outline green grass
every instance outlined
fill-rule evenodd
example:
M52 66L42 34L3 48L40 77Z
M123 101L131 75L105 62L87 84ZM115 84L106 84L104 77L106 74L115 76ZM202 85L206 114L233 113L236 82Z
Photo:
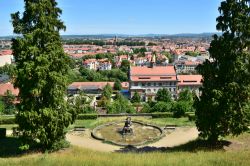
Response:
M132 117L132 120L157 125L161 127L163 127L167 125L187 126L195 126L195 125L194 121L189 121L188 118L152 118L154 119L147 117ZM68 130L72 129L76 126L84 126L84 127L92 129L98 126L99 125L110 122L118 121L122 121L125 120L126 117L110 117L108 118L99 118L95 120L76 120L74 124L69 126Z
M110 166L114 165L121 166L129 166L127 165L136 166L140 165L149 166L165 166L169 165L171 166L175 165L180 166L186 165L195 166L206 166L210 165L212 166L217 165L226 166L224 165L233 166L250 165L250 151L233 152L213 151L208 152L204 151L194 152L163 152L141 153L108 153L98 152L86 149L75 147L71 147L70 149L63 151L55 153L49 154L37 154L25 155L21 157L4 158L0 159L0 165L8 166L19 165L23 166L32 165L39 166L64 165L103 166Z
M12 130L13 127L18 127L18 125L16 124L2 124L1 126L0 124L0 128L6 128L8 130Z

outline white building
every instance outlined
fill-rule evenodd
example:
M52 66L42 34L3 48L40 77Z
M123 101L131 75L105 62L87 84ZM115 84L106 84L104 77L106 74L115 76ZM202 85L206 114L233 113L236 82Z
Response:
M130 71L130 91L131 97L133 96L135 92L138 92L141 96L143 101L147 101L150 97L153 101L155 98L155 96L158 90L164 88L168 89L171 93L174 98L176 97L177 91L177 76L175 71L174 66L153 66L149 67L145 66L131 66Z

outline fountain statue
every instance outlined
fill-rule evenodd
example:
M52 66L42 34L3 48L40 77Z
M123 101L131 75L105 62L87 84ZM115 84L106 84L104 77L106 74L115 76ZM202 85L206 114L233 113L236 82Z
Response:
M126 118L125 123L122 131L123 135L128 134L132 134L133 133L133 129L131 128L132 124L131 117L127 117L127 120Z

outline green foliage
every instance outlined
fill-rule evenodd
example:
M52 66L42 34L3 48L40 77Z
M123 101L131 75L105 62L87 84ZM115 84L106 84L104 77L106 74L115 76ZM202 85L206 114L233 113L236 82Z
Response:
M99 106L97 107L102 107L106 108L106 106L110 103L110 99L108 99L104 96L102 96L100 100L99 100L97 104Z
M174 61L174 56L173 56L168 52L165 51L161 53L166 56L169 60L169 63L173 63Z
M131 99L131 102L134 103L140 103L141 101L141 97L137 91L136 91Z
M152 42L149 42L147 46L157 46L157 44Z
M0 67L0 74L6 74L11 78L13 78L15 76L16 70L16 66L13 64L5 64L4 66Z
M113 90L110 84L107 84L104 88L102 94L102 96L106 98L108 100L110 100L113 92Z
M169 89L164 88L163 89L159 89L157 92L156 97L156 101L171 102L172 100L171 93L167 90Z
M65 133L64 129L74 122L77 114L73 108L69 107L64 98L68 82L67 77L69 69L70 59L64 52L60 38L59 30L65 30L65 27L63 23L59 18L62 11L57 6L57 2L49 0L34 1L32 0L24 0L25 6L24 12L20 18L20 13L18 12L11 15L14 32L23 37L18 37L12 40L12 48L16 63L16 74L15 85L20 89L20 103L18 107L18 112L16 119L19 125L19 128L26 140L37 140L44 149L51 149L65 138Z
M166 102L161 101L157 102L151 109L151 112L171 112L172 107L172 103L170 102Z
M191 107L192 108L188 102L184 101L177 101L179 102L175 102L173 105L172 111L173 113L173 117L178 118L185 116L185 113L190 111Z
M118 80L116 80L114 84L114 90L120 91L122 88L121 82Z
M130 65L130 61L126 60L122 60L120 68L123 72L128 73L129 71Z
M0 128L0 139L3 138L7 137L6 136L6 128Z
M247 0L235 1L237 0L228 0L221 2L219 9L221 15L217 19L217 30L221 30L223 34L220 36L215 35L209 50L210 55L213 60L212 62L208 61L198 67L198 72L203 75L203 87L201 88L202 94L195 102L196 112L196 124L201 136L213 142L216 142L220 136L225 136L230 134L235 135L239 135L247 129L248 122L247 117L247 104L249 103L250 93L250 54L249 50L250 46L249 40L250 34L250 26L249 5Z
M80 69L79 70L82 76L85 81L96 81L94 82L103 81L114 81L118 80L122 82L127 81L128 81L128 77L126 73L125 73L119 69L106 70L102 71L96 71L84 68L85 67L80 67Z
M90 104L92 101L94 99L88 96L83 93L80 93L79 95L71 97L68 98L68 102L71 108L73 107L75 111L76 109L77 111L77 113L94 113L95 111L90 105Z
M197 52L189 51L184 54L187 55L195 57L200 55L200 52Z
M4 98L3 96L4 107L5 105L3 113L6 114L14 114L16 110L15 107L14 100L15 102L15 97L12 93L11 91L7 90L5 93Z
M5 105L3 101L2 97L0 97L0 114L2 114L3 113L5 109Z
M96 114L78 114L77 117L78 120L82 120L93 119L97 119L98 115Z
M151 108L149 104L148 103L144 103L142 109L141 108L141 113L150 113L151 112Z
M120 94L118 93L115 100L107 106L107 112L110 113L134 113L136 112L134 108L130 102L130 101Z
M171 112L162 112L160 113L154 113L150 114L152 115L152 118L172 118L173 117L173 113Z
M188 89L185 89L181 91L178 96L178 101L184 101L192 103L193 101L193 96L192 92Z
M179 93L179 97L177 102L180 102L182 105L183 103L184 102L189 112L193 112L195 111L193 106L194 102L194 98L193 100L194 95L189 89L185 89Z
M69 70L68 79L69 83L76 82L81 82L86 81L82 76L80 72L73 69L71 69Z

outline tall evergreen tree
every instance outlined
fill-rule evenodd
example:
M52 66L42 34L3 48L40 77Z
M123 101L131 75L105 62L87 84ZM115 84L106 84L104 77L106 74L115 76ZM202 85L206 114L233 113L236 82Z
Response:
M217 30L221 30L223 32L222 36L214 35L214 39L212 42L209 50L212 61L207 61L202 65L198 67L198 71L203 75L203 87L201 88L202 94L200 98L196 100L195 104L196 106L196 114L197 118L196 123L201 136L213 142L216 142L220 136L225 136L230 134L235 135L241 134L247 127L247 120L246 116L248 111L247 107L250 97L250 54L248 49L250 48L250 8L247 0L228 0L221 2L220 8L219 6L220 15L217 19Z
M52 149L59 146L65 136L64 128L74 121L76 114L73 109L68 109L68 105L64 98L67 85L67 76L69 68L69 64L70 60L64 52L60 38L59 31L67 29L59 18L63 10L57 7L57 2L54 0L24 0L25 6L25 10L21 18L19 12L12 14L12 22L14 29L14 33L18 34L22 36L12 40L13 44L12 47L17 69L16 73L15 86L20 89L20 103L18 107L18 113L16 117L19 127L23 134L24 138L36 140L41 144L44 149Z

